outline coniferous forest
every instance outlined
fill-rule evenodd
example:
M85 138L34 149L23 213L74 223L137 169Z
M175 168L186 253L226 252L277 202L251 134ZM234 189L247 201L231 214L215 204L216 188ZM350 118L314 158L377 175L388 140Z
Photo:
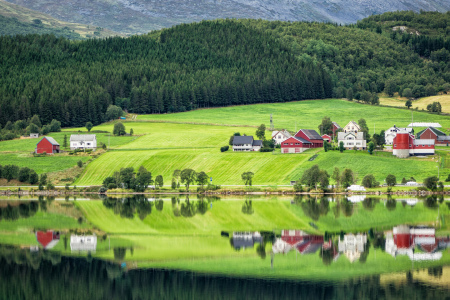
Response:
M38 113L44 124L54 119L61 121L62 126L82 126L89 121L96 125L106 120L105 115L108 106L114 104L132 113L161 113L180 112L200 108L254 103L277 102L347 96L371 104L378 104L377 94L384 91L390 94L409 89L415 98L450 91L450 60L445 59L448 51L445 42L440 50L429 49L429 60L414 48L414 42L403 43L399 34L394 40L385 28L378 29L376 21L363 25L340 26L335 24L252 20L218 20L181 25L140 36L125 38L118 37L83 41L71 41L51 35L0 36L0 123L3 127L8 121L25 120ZM437 14L446 20L449 14ZM425 21L420 20L415 23L424 26Z

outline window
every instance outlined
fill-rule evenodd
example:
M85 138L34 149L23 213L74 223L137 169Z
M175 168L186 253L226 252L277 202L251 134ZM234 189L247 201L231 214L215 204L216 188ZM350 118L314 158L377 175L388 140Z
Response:
M397 147L396 143L395 145L394 143L394 147Z

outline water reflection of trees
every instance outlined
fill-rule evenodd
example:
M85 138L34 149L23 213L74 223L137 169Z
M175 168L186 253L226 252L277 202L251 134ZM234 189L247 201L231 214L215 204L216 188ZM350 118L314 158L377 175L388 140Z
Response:
M408 280L381 281L379 275L360 277L349 280L326 282L318 280L301 281L269 279L249 280L247 279L195 273L183 271L147 269L130 270L126 272L116 263L95 259L89 260L81 258L61 257L56 253L48 251L31 252L27 250L9 246L0 246L0 289L5 299L94 299L107 299L111 300L126 299L214 299L219 295L224 299L235 299L237 290L240 299L339 299L358 298L377 299L381 298L402 299L415 299L419 294L421 299L445 299L448 295L448 286L430 286L414 279L415 271L404 275ZM433 276L439 277L441 272L438 268L431 268L427 271Z
M329 201L327 198L323 197L319 200L316 198L311 198L309 197L303 201L300 200L302 199L294 199L294 203L300 203L300 205L305 215L316 221L318 220L320 216L326 216L328 213L330 209L329 205Z
M36 201L31 201L29 202L21 203L18 205L12 205L8 203L6 207L1 207L0 210L0 220L4 219L5 220L16 220L20 218L27 218L33 216L38 211L39 207L39 203Z
M344 200L340 201L340 207L342 212L346 217L350 217L353 215L354 209L354 204L350 201L347 199L342 199Z
M366 197L362 202L363 207L368 211L373 211L373 210L377 204L378 204L380 200L378 198L370 197Z
M172 197L171 204L172 202L172 208L174 216L179 217L179 216L188 217L192 217L197 214L201 214L201 215L205 214L208 210L208 206L211 205L212 207L212 202L220 200L220 197L214 196L197 195L197 201L192 201L188 195L186 195L185 201L181 203L179 196Z
M153 202L149 201L144 195L135 195L132 197L128 197L118 198L108 197L103 199L103 205L107 208L111 209L114 213L119 215L123 218L134 218L136 212L141 220L145 219L152 211ZM161 199L157 201L162 201Z

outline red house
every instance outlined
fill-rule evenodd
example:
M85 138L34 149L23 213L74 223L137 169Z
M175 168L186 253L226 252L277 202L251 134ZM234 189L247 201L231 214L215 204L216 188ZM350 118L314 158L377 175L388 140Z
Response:
M326 134L322 135L323 140L326 140L327 142L331 142L332 139L331 136L330 136Z
M300 153L310 148L312 148L312 143L311 143L304 139L299 137L291 137L280 143L282 144L281 145L281 153Z
M59 232L49 231L37 231L36 234L37 241L41 244L44 249L50 249L54 247L59 241L60 240L60 236Z
M304 139L312 144L310 148L318 148L323 147L323 138L314 130L300 129L295 135L295 137L298 137Z
M50 154L59 153L60 151L60 145L51 137L43 137L39 142L36 147L35 152L36 153L40 154L46 152L44 153Z

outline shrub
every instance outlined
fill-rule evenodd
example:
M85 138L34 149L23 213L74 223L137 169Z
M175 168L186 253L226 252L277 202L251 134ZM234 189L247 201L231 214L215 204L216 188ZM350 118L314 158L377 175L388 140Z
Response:
M369 174L365 176L362 181L362 185L367 188L371 188L379 186L379 182L377 182L375 178L372 174Z
M436 190L438 181L439 181L437 177L435 176L430 176L432 177L427 177L424 181L424 186L429 189L432 190Z
M300 182L297 182L293 187L295 192L303 192L303 187Z
M450 182L450 174L449 174L445 181L446 182Z
M229 146L227 145L220 148L221 153L222 152L225 152L229 150Z
M70 185L68 182L65 186L65 189L68 190L70 189Z
M105 187L100 187L98 192L101 194L105 194L107 190Z
M80 169L83 165L83 163L80 159L77 163L77 165Z
M48 182L47 185L47 190L51 190L55 189L55 186L50 182Z
M109 183L107 187L109 189L113 189L117 188L117 185L114 183Z
M271 152L275 149L267 147L264 147L259 150L261 152Z

